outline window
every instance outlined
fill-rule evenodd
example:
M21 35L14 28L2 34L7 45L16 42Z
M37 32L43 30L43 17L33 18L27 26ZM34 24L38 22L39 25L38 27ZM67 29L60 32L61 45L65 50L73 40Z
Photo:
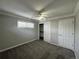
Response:
M18 21L17 24L18 28L34 28L34 23L21 21Z

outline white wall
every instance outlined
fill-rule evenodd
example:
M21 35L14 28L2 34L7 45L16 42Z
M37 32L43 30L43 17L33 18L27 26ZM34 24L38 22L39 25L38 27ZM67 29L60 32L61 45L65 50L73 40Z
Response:
M75 19L76 19L75 28L75 50L77 59L79 59L79 12L78 12Z
M0 50L8 48L16 45L19 44L33 40L38 39L38 22L36 21L25 18L19 18L5 15L0 14ZM34 28L28 28L22 29L24 28L18 28L17 25L17 21L21 21L30 22L34 23Z
M76 59L79 59L79 0L78 1L74 12L75 16L75 49Z

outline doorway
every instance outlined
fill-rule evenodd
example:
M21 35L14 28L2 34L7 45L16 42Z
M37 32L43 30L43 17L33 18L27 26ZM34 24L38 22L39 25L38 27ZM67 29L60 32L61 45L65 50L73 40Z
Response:
M44 24L39 24L39 40L44 40Z

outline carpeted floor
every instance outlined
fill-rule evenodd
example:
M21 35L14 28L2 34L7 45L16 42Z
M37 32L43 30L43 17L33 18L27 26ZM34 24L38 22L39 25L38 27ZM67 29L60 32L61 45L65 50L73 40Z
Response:
M75 59L75 57L74 52L68 49L67 49L53 45L43 41L39 40L35 40L35 41L28 43L24 45L20 46L16 48L14 48L10 50L0 53L0 59Z

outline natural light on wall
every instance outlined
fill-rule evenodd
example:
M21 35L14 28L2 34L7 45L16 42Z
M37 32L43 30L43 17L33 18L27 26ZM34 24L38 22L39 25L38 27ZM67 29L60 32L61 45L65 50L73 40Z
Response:
M34 23L21 21L18 21L17 24L18 28L34 28Z

